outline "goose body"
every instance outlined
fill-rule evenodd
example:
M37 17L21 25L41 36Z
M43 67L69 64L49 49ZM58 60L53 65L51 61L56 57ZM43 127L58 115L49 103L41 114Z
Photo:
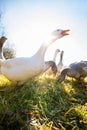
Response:
M53 32L50 36L49 40L45 41L41 46L37 52L31 57L22 57L10 59L4 60L0 60L1 70L2 74L8 78L10 80L14 82L18 82L17 81L21 82L21 81L23 82L24 80L24 82L28 80L28 79L38 75L48 68L49 67L45 64L44 60L44 56L46 51L50 44L51 44L57 40L58 39L66 35L68 35L68 33L66 33L70 30L57 30Z
M74 78L78 80L83 80L87 75L87 61L82 61L78 62L75 62L69 65L70 66L66 68L62 70L62 71L58 78L58 82L61 82L65 80L66 75L70 77Z

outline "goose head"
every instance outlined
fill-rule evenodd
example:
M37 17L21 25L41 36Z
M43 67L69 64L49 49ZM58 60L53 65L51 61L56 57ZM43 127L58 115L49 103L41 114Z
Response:
M57 49L56 50L53 57L53 60L56 64L56 57L60 51L61 50Z
M61 51L59 49L56 49L55 53L56 55Z
M2 36L0 39L0 46L1 48L7 39L5 36Z
M62 62L64 53L63 49L61 52L60 50L60 61L58 62Z
M60 53L60 60L58 66L59 64L63 66L63 58L64 52L63 49Z
M51 35L56 41L56 39L61 38L64 36L69 35L69 33L67 33L71 30L67 29L67 30L58 29L54 31L54 33L53 31Z
M61 55L65 54L64 53L63 49L61 52Z
M67 33L71 30L67 29L67 30L58 29L54 31L45 39L45 41L44 42L36 53L37 53L37 56L41 57L40 56L44 58L45 53L49 46L52 44L57 40L67 35L69 35L69 33ZM35 53L35 55L36 55L36 54Z

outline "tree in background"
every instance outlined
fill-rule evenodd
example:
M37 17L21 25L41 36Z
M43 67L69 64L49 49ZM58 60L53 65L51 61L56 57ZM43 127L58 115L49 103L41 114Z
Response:
M9 59L17 57L16 56L16 50L14 44L11 44L7 43L7 45L3 47L3 54L5 58L5 59Z

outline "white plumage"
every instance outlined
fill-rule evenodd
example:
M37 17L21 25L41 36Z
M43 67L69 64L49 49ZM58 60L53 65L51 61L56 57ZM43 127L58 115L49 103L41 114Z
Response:
M0 58L0 62L1 70L2 74L8 78L10 80L14 82L20 81L24 82L28 80L28 79L33 77L34 76L38 75L47 69L48 69L48 66L45 65L44 56L46 51L50 44L51 44L57 40L58 39L66 35L68 35L68 33L66 33L70 30L57 30L53 32L52 33L50 36L49 40L45 41L41 46L37 52L36 54L35 54L31 57L23 57L10 59L6 60L1 60Z
M58 64L57 65L57 72L58 70L57 75L59 75L60 74L64 66L63 61L63 59L64 51L61 51L60 54L60 59Z

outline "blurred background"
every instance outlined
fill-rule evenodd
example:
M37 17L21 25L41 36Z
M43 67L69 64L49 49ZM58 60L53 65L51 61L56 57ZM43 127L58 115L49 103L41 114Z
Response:
M52 60L53 58L54 53L57 48L64 51L63 64L68 65L73 62L83 60L87 60L87 54L86 56L87 50L87 25L86 27L87 21L87 1L75 0L72 1L68 0L31 0L33 1L25 0L14 0L16 1L8 0L0 0L0 37L4 35L8 38L4 46L7 47L13 48L15 51L15 56L18 57L29 57L33 55L39 48L47 35L56 29L70 29L70 35L69 35L58 40L53 44L50 46L45 55L45 60ZM59 57L58 55L57 62L59 61Z

